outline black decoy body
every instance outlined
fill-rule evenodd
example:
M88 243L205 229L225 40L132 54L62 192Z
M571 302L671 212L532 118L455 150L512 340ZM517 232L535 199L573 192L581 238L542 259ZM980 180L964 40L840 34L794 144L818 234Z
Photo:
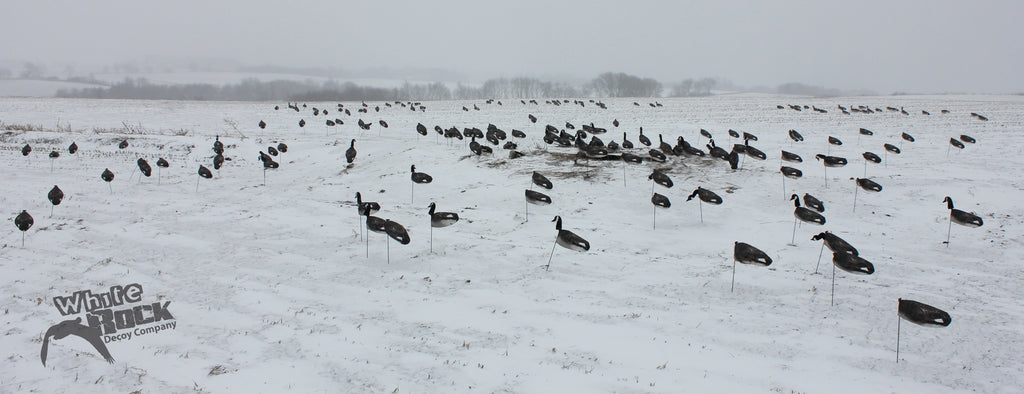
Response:
M803 203L808 207L816 211L823 213L825 209L823 202L819 199L807 193L803 194Z
M118 144L119 149L123 149L127 148L129 144L127 140L123 140Z
M979 227L983 225L983 219L979 216L973 213L970 213L954 208L953 201L949 196L946 196L943 201L947 204L947 207L950 211L950 215L951 221L964 226L971 227Z
M834 252L833 257L833 262L836 267L844 271L855 274L870 275L874 273L875 271L873 264L859 256L842 252Z
M114 179L114 175L109 169L105 169L101 174L101 179L102 179L106 182L110 182Z
M790 138L794 141L796 142L800 142L804 140L803 136L798 132L795 130L790 129L788 133Z
M415 165L411 165L411 180L415 183L426 184L432 182L432 177L428 174L421 172L416 172Z
M736 130L730 129L728 131L729 136L733 138L740 138L740 135Z
M50 152L48 156L52 159L59 158L60 154L57 150L54 150Z
M535 191L527 189L525 192L525 197L527 202L531 204L538 205L549 205L552 201L550 197L545 194Z
M872 131L864 128L860 128L859 131L860 134L870 136L874 134Z
M842 141L839 139L835 137L831 136L828 137L828 142L829 144L838 146L842 145Z
M651 146L651 142L649 138L643 134L643 130L641 126L639 134L638 139L640 143L646 146Z
M201 164L197 172L199 176L203 177L204 178L209 179L213 177L212 172L206 167L202 165Z
M583 238L568 230L562 229L562 220L560 216L555 216L552 222L556 222L556 229L558 232L556 239L556 243L568 249L580 252L588 251L590 247L589 242Z
M815 158L824 162L825 167L843 167L848 163L847 159L842 157L830 156L822 154L817 154Z
M869 179L865 178L856 178L856 184L862 189L866 191L873 192L878 192L882 191L882 186L879 184Z
M137 164L140 171L144 176L149 177L151 176L151 172L152 168L151 167L145 159L141 158L137 159Z
M536 185L544 188L550 190L554 187L552 183L547 177L535 171L534 171L532 175L532 182Z
M267 124L262 120L258 123L259 128L261 129L265 129Z
M734 244L734 260L745 264L749 264L765 266L770 266L773 261L766 253L755 247L746 243L736 241Z
M368 230L378 233L387 233L386 220L380 217L372 216L368 210L364 210L361 215L366 216L366 225Z
M686 201L690 201L696 196L702 201L706 203L717 205L722 204L723 200L720 196L710 190L699 187L688 196Z
M282 153L286 153L288 150L288 146L284 143L282 142L277 145L277 150Z
M973 144L977 142L976 141L974 138L967 135L960 135L960 140L965 143L969 143Z
M671 203L668 197L658 193L653 193L651 199L652 204L657 207L664 208L671 208Z
M31 228L34 223L34 220L31 215L27 213L24 209L20 214L16 216L14 222L16 226L20 231L24 232Z
M900 154L901 152L900 148L894 145L886 143L885 145L884 143L884 149L889 152L896 154Z
M790 197L795 206L794 216L801 221L814 224L823 225L826 221L825 217L820 214L819 213L805 207L800 207L800 200L798 195L794 194Z
M270 155L271 156L277 156L279 155L279 151L273 146L269 146L267 149L267 151Z
M514 128L511 132L512 136L516 138L525 138L526 136L526 134L522 131L515 129Z
M760 160L766 160L767 157L765 153L754 147L749 145L749 140L745 140L745 144L744 153L753 158Z
M907 133L903 132L901 136L903 140L905 140L909 142L913 142L915 141L914 137Z
M854 247L844 240L830 232L826 231L813 236L812 236L811 240L817 241L818 240L823 240L825 246L835 253L844 253L851 254L855 256L859 255L858 251Z
M782 160L790 162L798 162L796 163L802 162L802 157L801 157L797 154L783 150L782 149L781 154Z
M169 167L169 162L162 158L159 158L156 163L158 167L167 168Z
M669 176L656 169L648 176L648 180L653 180L654 182L667 188L671 188L674 184Z
M458 213L448 212L435 212L436 204L432 202L429 205L429 213L431 220L431 227L439 228L446 227L458 222L459 218Z
M659 148L661 152L667 155L673 155L677 154L674 151L672 146L664 141L662 135L663 134L659 134Z
M648 153L651 158L655 161L660 162L664 162L667 160L667 156L663 153L660 151L656 149L650 149Z
M629 153L622 153L621 155L621 159L625 162L637 164L642 163L643 160L642 157Z
M748 132L743 132L743 138L745 141L754 140L752 141L756 141L758 140L757 136L752 134Z
M872 152L864 152L862 156L863 156L865 160L875 163L881 163L882 159L876 154Z
M362 215L366 215L375 213L380 211L381 207L379 203L375 202L365 201L367 202L362 201L360 192L357 192L355 196L357 203L357 212Z
M352 164L355 158L356 158L357 152L355 148L354 147L355 139L352 139L350 143L350 147L346 150L345 154L347 163Z
M950 138L949 143L953 146L960 149L964 149L965 145L960 141L954 138Z
M64 194L62 190L56 185L48 192L47 196L48 200L55 206L60 204L64 198Z
M729 153L722 148L716 145L713 139L709 139L709 143L706 146L708 149L711 156L719 159L728 160Z
M222 166L225 160L224 156L221 154L219 154L214 157L213 161L214 169L219 170Z
M912 300L899 299L898 304L898 316L908 321L922 326L941 327L949 326L951 322L951 316L946 312L938 308Z
M416 131L421 135L426 136L428 133L426 126L419 122L416 126Z
M77 152L78 148L77 144L74 141L68 148L69 155L70 154L74 154Z
M32 149L30 145L28 144L25 144L21 150L22 155L23 153L23 156L27 156L31 153Z
M407 231L402 225L396 222L389 220L385 220L385 233L391 238L397 241L401 244L405 245L409 244L411 240Z
M802 177L802 171L796 168L785 166L781 166L780 170L785 177L793 179L797 179Z

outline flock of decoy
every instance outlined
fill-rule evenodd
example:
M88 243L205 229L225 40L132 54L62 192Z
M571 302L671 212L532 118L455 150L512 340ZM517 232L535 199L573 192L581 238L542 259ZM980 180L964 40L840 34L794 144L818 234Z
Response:
M755 134L728 129L728 135L744 142L734 144L729 151L717 145L710 130L700 129L700 138L707 138L706 151L678 136L674 145L665 142L663 135L658 133L658 143L654 144L641 127L637 136L640 146L629 140L625 131L621 143L614 140L605 143L599 136L609 131L592 123L577 126L567 121L562 129L548 123L541 139L548 145L575 149L576 160L622 161L625 176L625 164L641 164L646 160L663 164L671 158L695 157L726 162L733 171L741 169L741 158L750 157L754 160L766 160L768 155L750 143L759 139ZM433 126L437 136L447 140L469 138L469 150L475 157L493 153L493 149L477 139L496 147L504 142L503 149L508 150L510 160L526 156L504 130L490 123L485 131L474 127L465 128ZM854 274L872 275L875 267L860 255L854 247L834 233L825 231L811 237L833 252L832 292L834 301L835 268ZM387 235L388 261L390 261L390 238L404 245L411 243L408 232L402 224L373 215L381 210L380 203L363 201L357 191L355 204L360 224L366 228L367 257L369 253L369 231ZM919 302L900 299L897 315L916 324L947 326L951 320L947 313ZM826 223L824 202L805 192L802 199L798 194L790 195L794 205L793 244L799 222L820 226ZM555 240L545 270L549 270L556 246L579 252L589 251L590 242L564 227L562 216L554 216ZM750 244L736 241L734 245L731 292L735 285L736 262L768 267L774 261L765 252ZM669 196L656 192L655 187L672 188L675 184L663 170L655 168L647 179L652 181L651 202L654 208L652 227L656 229L656 217L658 209L668 209L672 206ZM554 185L546 176L534 171L531 186L525 190L526 220L529 220L529 205L548 205L552 203L551 196L532 189L533 184L549 191ZM949 229L946 242L948 246L953 222L968 227L979 227L984 223L978 215L955 209L951 197L943 199L949 210ZM867 177L867 163L879 164L886 160L873 152L863 152L865 178L851 178L855 183L854 211L856 207L856 189L879 193L883 187ZM437 212L435 202L427 205L430 222L430 249L432 253L433 229L451 226L459 221L459 214L452 212ZM819 153L814 156L825 168L825 188L828 180L827 169L849 165L847 158L831 155L831 147L843 145L836 136L828 136L828 153ZM259 152L266 184L266 170L281 167L274 158L288 150L287 144L280 143ZM697 199L703 223L703 204L722 205L723 197L699 185L685 200ZM430 184L434 178L411 165L410 201L415 202L415 184ZM217 136L213 144L213 168L218 169L231 159L224 156L226 148ZM884 143L884 154L901 154L903 142L915 142L914 136L902 132L900 146ZM24 234L33 224L33 218L25 210L15 218L16 227ZM325 116L325 127L344 125L342 118L328 118L329 110L312 107L313 116ZM783 194L786 194L785 178L799 179L804 175L799 168L782 165ZM882 109L865 106L839 107L843 113L882 113ZM383 103L385 109L399 106L422 112L427 108L420 103L396 102ZM965 143L974 144L977 140L967 135L950 138L950 147L965 149ZM803 158L798 154L781 149L780 161L802 164ZM136 163L141 177L151 177L152 169L146 159L138 158ZM56 185L47 196L53 206L59 205L65 194ZM345 153L345 160L350 167L357 157L354 137ZM200 178L213 178L213 173L204 165L200 165L197 174L197 192ZM788 105L792 110L828 113L823 109L811 106ZM788 130L788 136L794 144L805 140L797 130ZM99 177L109 185L115 176L108 167ZM423 137L429 134L428 127L419 122L414 131ZM369 130L374 123L358 119L357 124L363 131ZM510 135L516 139L526 139L526 132L512 129ZM350 109L339 103L335 111L351 117ZM857 137L875 135L871 130L860 128ZM169 168L168 160L159 157L157 168ZM547 104L556 105L569 104L569 100L547 100ZM356 113L369 113L369 105L364 102ZM79 149L73 142L66 151L73 156ZM27 143L20 152L27 157L33 149ZM888 111L910 115L902 108L887 107ZM298 104L287 103L287 108L303 113ZM60 151L54 150L48 155L52 160L60 156ZM589 100L596 107L607 108L603 102ZM988 117L972 112L972 117L985 121ZM380 118L376 123L386 129L389 123ZM528 113L528 120L535 125L539 119ZM257 125L261 130L269 126L263 119ZM129 145L124 139L117 146L123 150ZM539 104L534 100L520 100L521 104ZM306 126L305 118L298 121L299 128ZM583 101L575 100L572 104L586 106ZM661 103L649 103L654 108L662 107ZM618 119L612 121L612 127L619 127ZM379 113L383 108L378 105L372 109Z

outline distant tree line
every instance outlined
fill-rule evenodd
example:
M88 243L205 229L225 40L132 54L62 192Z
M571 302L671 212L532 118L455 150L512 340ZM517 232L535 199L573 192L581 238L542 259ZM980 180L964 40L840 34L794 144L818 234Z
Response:
M383 88L362 86L352 83L277 80L265 82L255 79L246 79L238 83L223 85L201 84L165 85L151 83L144 79L129 79L104 87L59 90L56 97L73 98L129 99L195 100L267 101L279 100L300 101L350 101L369 100L382 101L405 100L432 100L501 98L512 99L551 98L562 97L661 97L665 94L663 84L651 78L643 78L623 73L607 72L580 86L523 77L489 79L479 86L458 85L453 88L439 82L421 84L405 83L397 88ZM707 78L699 80L688 79L673 85L667 95L672 97L707 96L715 84L715 80Z

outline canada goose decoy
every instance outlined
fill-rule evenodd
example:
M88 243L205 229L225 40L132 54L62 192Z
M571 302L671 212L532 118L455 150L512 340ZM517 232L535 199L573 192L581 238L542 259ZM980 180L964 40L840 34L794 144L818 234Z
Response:
M452 225L459 221L459 214L452 212L435 212L436 204L432 202L428 206L429 210L428 213L430 217L431 230L430 233L430 250L432 253L432 234L433 228L440 228Z
M555 216L552 222L556 222L556 226L557 234L555 244L574 251L583 252L588 251L590 247L589 242L571 231L562 229L562 220L560 216ZM555 247L554 245L549 260L546 266L546 270L549 270Z
M959 149L964 149L965 145L960 141L954 138L950 138L949 142L951 146L955 147ZM948 154L948 149L947 152Z
M140 157L137 161L137 165L141 173L146 177L150 177L152 169L146 160ZM141 176L140 179L141 182Z
M906 141L911 142L915 142L915 138L909 134L905 132L904 131L901 135L901 138Z
M824 213L825 209L823 202L819 199L807 193L803 194L803 201L804 205L820 213Z
M369 241L368 232L371 231L382 234L386 234L387 232L386 220L376 216L372 216L370 208L365 205L363 210L360 215L365 216L365 224L368 231L366 238L366 252L368 258L368 249Z
M366 201L367 202L362 201L360 192L357 192L355 198L356 196L356 200L357 216L366 216L378 212L381 208L380 204L376 202ZM360 235L362 238L362 220L360 220Z
M512 129L511 133L513 137L518 138L524 138L527 136L526 135L523 131L515 129Z
M861 275L872 275L875 271L873 264L858 255L839 252L833 252L833 259L832 287L831 296L831 304L834 305L835 270L837 268L850 273Z
M831 145L841 146L842 145L842 141L836 137L830 136L828 138L828 143Z
M773 261L766 253L751 245L742 242L734 241L734 260L731 286L730 291L732 292L734 288L736 265L736 261L746 264L765 266L766 267L771 265Z
M386 240L387 254L387 262L390 263L390 239L394 239L403 245L410 244L411 240L407 231L402 225L391 220L385 220L385 233L389 236Z
M668 197L658 193L653 193L651 198L651 202L654 206L654 215L652 221L652 228L656 230L656 221L657 209L660 208L667 209L671 207L671 203Z
M54 187L48 192L47 197L51 204L51 218L53 211L53 207L59 205L62 201L64 197L63 191L55 184Z
M345 154L346 160L348 164L352 164L355 158L356 158L357 152L355 148L354 147L355 139L352 139L350 143L350 147L346 150Z
M648 176L648 180L653 180L653 182L667 188L672 188L674 185L670 177L667 175L656 169ZM652 186L652 193L653 191L653 184Z
M822 161L826 168L824 172L825 182L825 186L827 189L827 167L841 167L845 166L848 162L846 158L833 156L829 156L824 154L818 154L814 156L817 160Z
M863 128L859 128L859 134L861 135L872 136L874 133L870 130Z
M700 135L704 137L709 139L709 140L713 138L709 131L702 128L700 130Z
M259 128L261 129L265 129L267 125L262 119L258 124Z
M27 156L31 153L32 149L30 145L29 144L25 144L21 150L21 154L22 152L23 156Z
M663 141L663 139L662 134L659 134L659 150L666 155L676 155L671 145Z
M23 238L22 247L24 247L25 233L27 230L31 228L34 223L33 217L24 210L14 219L15 226L22 232Z
M70 154L74 154L78 151L78 147L76 143L74 141L68 148L69 155Z
M728 135L732 138L740 138L740 134L735 130L731 129L728 130Z
M686 201L692 200L695 196L698 197L698 203L701 223L703 223L702 202L705 202L714 205L720 205L723 201L721 197L715 193L702 187L698 187L687 197Z
M743 137L744 141L751 141L749 140L757 141L758 139L758 137L748 132L743 132Z
M638 139L640 143L646 146L651 146L651 142L649 138L643 134L643 129L641 126L639 134Z
M813 236L812 236L811 240L815 241L819 240L823 240L822 248L819 254L818 262L816 265L815 273L817 273L823 251L826 246L834 253L846 253L854 255L859 255L858 250L841 238L830 232L826 231Z
M947 203L947 209L950 209L949 223L946 242L944 242L948 248L951 232L951 226L954 222L960 225L968 227L976 228L983 225L983 219L979 216L972 212L970 213L954 208L953 200L947 195L942 202Z
M527 222L529 218L529 205L531 204L541 206L551 205L552 201L551 197L543 193L527 189L526 188L525 193L526 206L525 212Z
M825 217L820 214L819 213L805 207L800 207L800 197L796 194L792 194L790 200L794 201L795 210L794 211L794 218L793 235L791 243L795 245L795 233L797 222L798 220L807 223L820 225L824 225L826 221Z
M866 178L867 163L870 162L877 164L882 162L882 158L876 154L872 152L864 152L861 156L865 159L864 166L864 175Z
M655 149L650 149L648 152L649 155L654 161L662 163L666 161L667 159L666 155L660 151Z
M105 169L101 174L101 179L106 182L108 183L108 189L109 187L112 194L112 186L110 186L110 184L114 178L114 173L109 170L109 168L105 168Z
M936 307L915 301L900 298L898 301L898 328L896 358L898 364L899 358L900 336L901 327L900 320L905 319L915 324L926 327L948 327L951 323L951 318L950 314Z
M711 156L717 158L728 161L729 153L722 148L717 146L713 139L709 139L709 143L706 146L708 149Z
M534 171L532 175L532 183L543 188L550 190L554 187L552 183L547 177L535 171Z
M802 171L796 168L785 166L781 166L780 171L784 177L792 179L798 179L802 177Z
M801 157L797 154L783 150L781 152L781 156L782 160L790 162L794 162L801 163L802 161L802 157Z
M869 192L878 192L882 191L882 186L879 184L869 179L863 178L850 178L851 180L855 180L856 185L859 187L855 189L853 204L853 211L855 213L858 190L858 188Z
M886 143L884 146L885 151L894 153L895 154L900 154L902 150L898 147L894 145Z
M967 135L960 135L960 140L965 143L969 143L973 144L977 142L976 141L974 138Z
M802 142L804 139L802 135L798 132L795 130L791 129L788 133L791 140L795 142Z
M426 136L428 133L426 126L421 123L417 123L416 128L416 132L422 136Z
M754 147L749 145L749 140L745 140L744 148L744 152L746 155L759 160L766 160L766 154L758 149Z

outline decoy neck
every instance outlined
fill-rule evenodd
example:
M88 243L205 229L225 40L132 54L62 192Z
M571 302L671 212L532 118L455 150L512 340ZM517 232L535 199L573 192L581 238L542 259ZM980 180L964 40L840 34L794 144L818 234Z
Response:
M552 222L556 222L556 230L562 231L562 220L560 216L555 216Z
M357 205L358 204L362 205L361 196L360 192L357 192L355 196L357 201Z
M431 202L428 207L429 209L429 215L433 216L433 215L435 212L436 204L433 202Z
M350 148L353 148L354 150L354 145L355 139L352 139L350 143Z
M797 194L793 194L790 200L794 201L794 203L795 207L799 208L801 206L799 197Z
M823 154L816 154L815 156L817 160L825 159L827 156Z
M411 165L411 172L415 173L415 165Z
M954 209L954 204L952 199L948 196L946 196L943 201L944 202L947 204L947 208L951 210Z

